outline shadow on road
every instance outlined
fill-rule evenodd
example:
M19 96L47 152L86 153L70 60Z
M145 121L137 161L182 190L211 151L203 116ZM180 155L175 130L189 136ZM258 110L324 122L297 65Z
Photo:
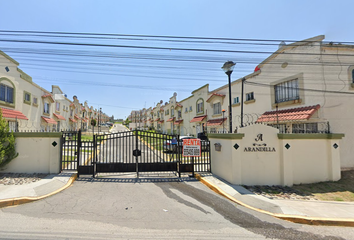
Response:
M198 181L197 179L188 175L184 175L179 178L176 174L165 174L157 173L159 174L147 173L139 173L139 178L138 176L137 178L135 174L128 173L130 174L119 174L101 175L97 176L94 178L91 176L80 176L80 177L76 179L76 181L85 182L107 182L130 183L148 183L169 182L189 182Z

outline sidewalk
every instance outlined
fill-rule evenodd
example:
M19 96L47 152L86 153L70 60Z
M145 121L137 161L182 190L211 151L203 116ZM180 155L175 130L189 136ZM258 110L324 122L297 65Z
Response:
M232 201L247 208L282 219L298 223L317 225L349 226L354 227L354 202L334 202L291 200L277 200L269 199L265 197L257 195L240 186L230 184L222 180L211 174L202 176L196 173L196 178L213 190ZM77 177L76 173L72 172L64 172L64 173L49 175L45 178L39 181L33 183L21 185L0 185L0 207L12 206L39 200L57 193L69 187Z
M58 174L52 174L47 176L39 181L33 183L21 185L0 185L0 208L10 206L17 205L34 201L42 199L48 197L57 193L69 187L76 178L76 173L70 172L66 172Z
M257 195L238 185L232 185L212 175L213 174L202 176L197 174L197 178L211 189L238 204L253 210L260 212L282 219L292 221L292 222L316 225L354 226L354 202L340 202L300 200L277 200L269 199L265 197Z

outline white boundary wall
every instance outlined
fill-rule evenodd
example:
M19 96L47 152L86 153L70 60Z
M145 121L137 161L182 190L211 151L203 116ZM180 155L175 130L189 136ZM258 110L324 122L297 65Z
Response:
M308 183L312 183L326 181L336 181L340 179L340 150L342 134L278 134L278 129L260 124L240 128L240 133L234 134L209 134L212 162L212 173L218 176L233 184L246 185L275 185L292 186L293 184ZM216 151L215 144L221 144L221 151Z
M51 133L38 132L34 133L15 133L16 143L16 150L19 154L17 158L14 159L0 170L1 172L22 173L39 173L54 174L60 172L60 149L61 133ZM57 142L57 146L52 146L53 142Z

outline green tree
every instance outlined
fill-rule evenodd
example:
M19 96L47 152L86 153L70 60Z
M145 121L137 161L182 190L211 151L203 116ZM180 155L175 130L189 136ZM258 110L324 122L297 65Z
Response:
M0 110L0 167L2 167L18 156L18 154L15 149L15 138L12 132L9 131L9 127L7 122L6 121L3 117L1 109Z

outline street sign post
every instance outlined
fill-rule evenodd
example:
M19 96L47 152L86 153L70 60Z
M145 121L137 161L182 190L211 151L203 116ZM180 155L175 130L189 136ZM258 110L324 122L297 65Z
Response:
M201 144L200 139L183 139L183 157L200 157L201 153Z

